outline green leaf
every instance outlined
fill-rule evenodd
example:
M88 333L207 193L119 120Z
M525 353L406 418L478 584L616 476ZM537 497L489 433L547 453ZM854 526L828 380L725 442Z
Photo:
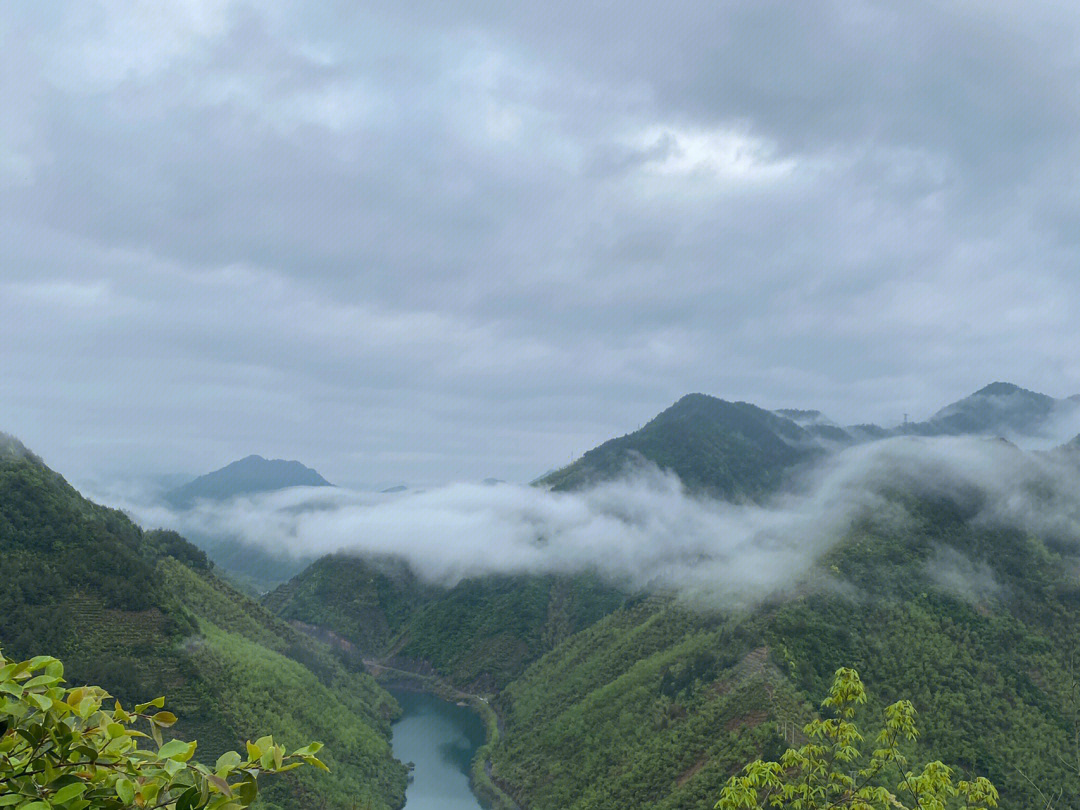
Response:
M148 708L155 707L159 709L164 706L164 696L157 698L150 702L139 704L134 707L134 712L137 714L144 714Z
M242 758L240 754L235 751L228 751L219 757L215 765L215 770L219 775L232 770L242 762Z
M215 786L219 792L223 794L227 797L231 797L233 792L231 787L227 781L214 775L207 775L207 783Z
M189 743L179 740L174 739L167 742L158 750L158 756L164 759L171 758L180 761L187 761L193 755L196 745L194 742Z
M302 757L316 754L324 747L322 743L318 742L313 742L308 745L293 752L292 756L298 756Z
M167 728L172 726L177 722L177 718L172 712L166 711L162 711L155 714L152 719L159 726Z
M253 803L257 796L258 790L256 782L253 778L247 778L235 786L235 793L243 805L247 806Z
M274 743L272 735L268 735L259 738L255 742L255 744L262 752L272 747Z
M199 791L196 787L192 787L179 796L175 806L175 810L192 810L196 807L200 797Z
M60 677L45 675L39 675L29 680L23 685L25 689L31 689L43 686L52 686L60 681Z
M133 802L135 792L132 782L125 777L121 777L116 783L115 788L117 795L125 805L129 805Z
M51 800L55 803L65 803L81 795L86 791L88 786L80 781L61 788L53 795Z

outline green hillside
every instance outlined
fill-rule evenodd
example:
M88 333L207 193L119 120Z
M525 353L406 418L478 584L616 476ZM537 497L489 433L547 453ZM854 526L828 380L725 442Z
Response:
M346 555L325 556L301 574L264 598L264 603L283 618L328 629L371 657L392 658L411 668L432 667L459 685L485 689L501 687L525 670L526 666L566 637L592 623L621 604L624 596L592 576L492 576L466 579L448 588L421 585L402 563L377 562Z
M756 755L777 756L787 741L803 742L800 731L839 666L855 666L875 697L864 713L870 724L885 704L904 697L914 700L923 734L917 757L955 763L967 775L987 775L1002 791L1002 808L1039 809L1038 786L1080 797L1080 769L1068 764L1080 724L1080 558L1077 544L1061 521L1042 534L999 525L985 518L988 494L962 482L941 481L933 487L899 470L879 477L874 509L859 513L827 554L805 572L798 590L776 595L751 609L681 603L673 594L619 594L592 577L483 577L445 589L421 587L405 571L343 558L326 558L266 600L282 616L322 626L409 666L425 665L459 686L494 692L503 728L492 755L491 777L523 806L532 809L712 808L726 779ZM1061 509L1059 488L1018 448L1011 449L1016 467L1016 494L1030 500L1031 513Z
M811 699L823 693L836 667L854 665L883 702L910 696L919 711L925 754L990 778L1002 790L1003 808L1041 808L1033 783L1080 797L1080 772L1069 764L1080 708L1074 688L1080 640L1080 559L1050 550L1041 539L1018 531L972 527L970 511L951 501L906 500L913 521L901 532L875 525L870 515L821 564L819 574L835 584L763 606L751 612L703 614L655 597L616 612L553 649L503 692L498 703L507 721L493 769L502 786L533 808L619 808L634 800L652 807L711 808L725 779L750 757L778 752L777 721L800 727L810 716ZM965 590L933 577L935 568L966 565L972 580ZM871 705L866 716L873 717L881 705Z
M143 532L120 512L92 504L16 442L5 436L0 443L0 555L3 583L0 593L0 640L7 656L18 658L47 653L64 659L69 683L100 683L127 704L164 694L180 719L175 732L200 741L200 759L209 760L250 738L269 732L291 747L315 739L325 742L330 774L297 772L268 781L262 806L288 808L397 808L403 803L406 769L391 757L388 722L397 712L396 702L367 675L347 667L328 648L309 639L214 576L204 554L172 532Z
M756 498L779 489L787 471L820 455L821 451L814 436L793 421L745 402L729 402L702 394L691 394L684 397L635 432L609 441L587 452L571 465L546 475L537 482L557 490L575 489L617 477L644 460L677 474L686 486L710 495L731 499Z
M347 555L329 555L316 561L288 582L265 596L264 604L282 618L314 625L332 631L365 653L383 652L424 601L431 589L422 586L403 563L392 561L375 561Z

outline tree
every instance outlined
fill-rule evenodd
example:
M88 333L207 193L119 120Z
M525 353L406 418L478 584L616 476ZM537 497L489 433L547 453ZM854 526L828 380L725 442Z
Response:
M197 743L162 738L161 730L173 726L177 717L163 709L163 697L126 710L103 689L95 686L63 688L63 664L53 657L41 656L22 662L8 661L0 652L0 808L16 810L74 810L137 807L152 810L237 810L251 806L257 795L257 776L268 773L280 773L308 764L326 770L326 766L315 756L322 745L316 742L289 754L269 736L246 744L246 757L234 751L223 754L212 768L193 760ZM135 729L135 724L144 722L150 734Z
M884 709L884 725L868 758L863 749L863 737L854 721L856 708L866 702L866 691L855 669L838 668L828 696L821 705L830 718L811 721L804 729L810 742L798 749L788 749L777 762L754 761L727 782L716 805L717 810L737 810L741 808L789 808L793 810L830 810L835 807L856 810L989 810L997 807L998 792L986 778L954 781L953 770L939 761L929 763L918 773L907 770L908 763L899 746L917 740L916 712L910 701L901 700Z

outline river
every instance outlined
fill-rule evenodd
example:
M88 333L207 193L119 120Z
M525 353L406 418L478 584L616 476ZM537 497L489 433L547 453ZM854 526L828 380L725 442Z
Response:
M470 766L478 748L485 742L485 729L479 716L469 708L447 702L427 693L389 689L403 709L403 716L393 724L392 744L394 756L405 763L414 762L413 779L406 792L406 810L481 810L481 805L471 790L469 780Z

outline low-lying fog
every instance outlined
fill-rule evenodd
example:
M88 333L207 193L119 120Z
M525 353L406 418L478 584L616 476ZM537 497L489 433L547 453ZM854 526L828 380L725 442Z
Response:
M102 500L125 509L143 526L172 528L194 536L234 538L277 554L316 556L332 552L400 556L425 580L449 585L464 577L488 573L567 573L591 570L614 584L643 589L672 589L687 597L725 604L748 604L804 580L814 561L838 541L854 519L869 517L877 523L901 523L909 518L902 508L881 493L899 488L921 494L946 494L980 504L976 521L1022 527L1037 533L1080 541L1080 452L1028 453L1004 441L979 438L897 438L853 447L832 455L798 481L795 490L762 504L731 504L688 494L676 476L642 464L624 478L575 493L557 493L529 485L460 483L420 492L376 493L334 488L296 488L218 503L205 501L179 513L145 498L105 496ZM990 575L985 560L969 560L945 551L937 571L943 585L963 592Z

